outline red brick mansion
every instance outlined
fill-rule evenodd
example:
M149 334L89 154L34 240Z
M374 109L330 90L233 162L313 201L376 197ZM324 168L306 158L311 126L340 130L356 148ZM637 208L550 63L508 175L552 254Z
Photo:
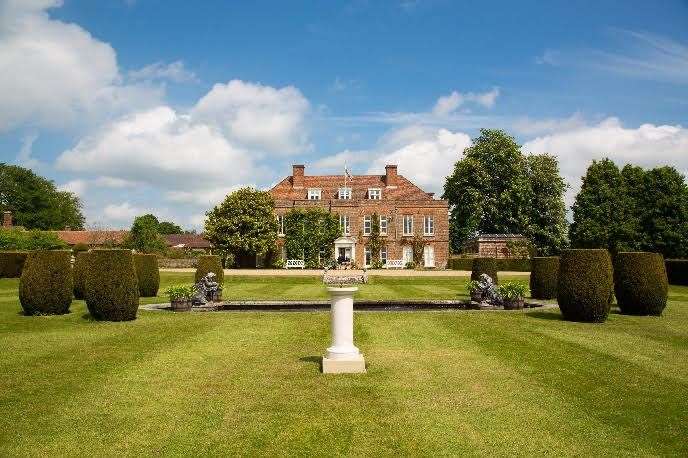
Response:
M369 266L372 258L370 251L366 246L372 227L372 214L379 215L380 234L385 242L379 256L383 263L389 260L403 260L404 264L413 259L411 240L416 236L422 236L425 243L423 265L427 267L445 268L448 260L449 242L448 203L444 200L435 199L433 194L424 191L403 176L398 174L396 165L386 165L384 175L358 175L350 176L338 175L305 175L305 165L294 165L292 175L283 179L270 190L275 202L277 216L280 227L279 233L283 237L283 217L290 209L317 206L339 215L342 234L335 242L334 257L351 259L359 266Z

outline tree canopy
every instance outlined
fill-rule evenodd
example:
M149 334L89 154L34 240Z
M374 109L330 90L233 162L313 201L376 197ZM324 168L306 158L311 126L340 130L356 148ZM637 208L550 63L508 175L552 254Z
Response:
M82 212L82 205L80 199L74 194L70 192L57 190L53 182L37 175L29 169L17 166L0 163L0 211L11 211L16 225L29 229L52 230L62 230L68 227L75 229L83 229L85 221Z
M469 239L479 233L520 233L530 238L541 255L555 254L566 245L565 205L563 199L566 186L560 175L556 158L550 155L526 156L512 137L500 130L482 129L479 137L473 140L473 145L465 150L462 157L455 165L452 174L447 177L444 187L443 198L448 200L451 208L450 221L450 236L452 251L457 252L462 250Z
M287 257L293 259L303 259L308 268L317 268L333 257L334 242L341 234L338 217L320 208L308 208L306 209L293 209L286 213L284 218L285 246ZM319 255L324 252L324 256Z
M166 251L167 247L165 241L160 234L159 229L159 223L157 218L151 214L147 214L135 218L128 237L124 245L139 252L144 253L160 253Z
M205 230L205 237L217 248L232 254L235 260L240 260L253 255L265 255L274 249L278 230L277 222L274 212L274 200L268 192L257 190L246 186L226 196L224 201L206 213Z
M158 224L158 229L159 233L164 235L177 234L183 234L184 232L180 226L172 222L167 221L163 221Z

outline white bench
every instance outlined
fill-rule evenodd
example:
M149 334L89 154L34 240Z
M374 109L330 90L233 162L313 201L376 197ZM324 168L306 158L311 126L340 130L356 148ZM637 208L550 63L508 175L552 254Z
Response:
M305 264L304 260L294 259L289 259L287 260L286 261L285 267L286 269L295 268L305 269Z
M395 268L403 269L404 267L404 263L403 259L399 259L397 260L387 260L386 265L385 263L384 268L390 269Z

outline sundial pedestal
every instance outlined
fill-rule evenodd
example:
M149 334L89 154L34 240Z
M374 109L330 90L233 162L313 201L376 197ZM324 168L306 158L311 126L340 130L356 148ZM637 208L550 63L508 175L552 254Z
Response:
M322 373L366 373L365 362L363 356L353 342L353 296L359 287L327 287L331 297L331 327L332 343L322 361Z

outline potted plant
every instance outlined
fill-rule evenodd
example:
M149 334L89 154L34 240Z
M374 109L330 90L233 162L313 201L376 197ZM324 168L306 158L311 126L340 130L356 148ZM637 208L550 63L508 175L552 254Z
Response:
M172 311L187 311L191 310L192 304L192 300L194 293L194 287L185 285L175 285L167 288L165 292L168 296L170 300Z
M476 302L481 302L483 297L482 290L480 282L472 280L468 282L466 287L471 299L471 301Z
M502 299L502 304L505 310L511 310L522 309L524 306L524 299L528 290L525 284L517 282L506 282L498 287L499 294Z

